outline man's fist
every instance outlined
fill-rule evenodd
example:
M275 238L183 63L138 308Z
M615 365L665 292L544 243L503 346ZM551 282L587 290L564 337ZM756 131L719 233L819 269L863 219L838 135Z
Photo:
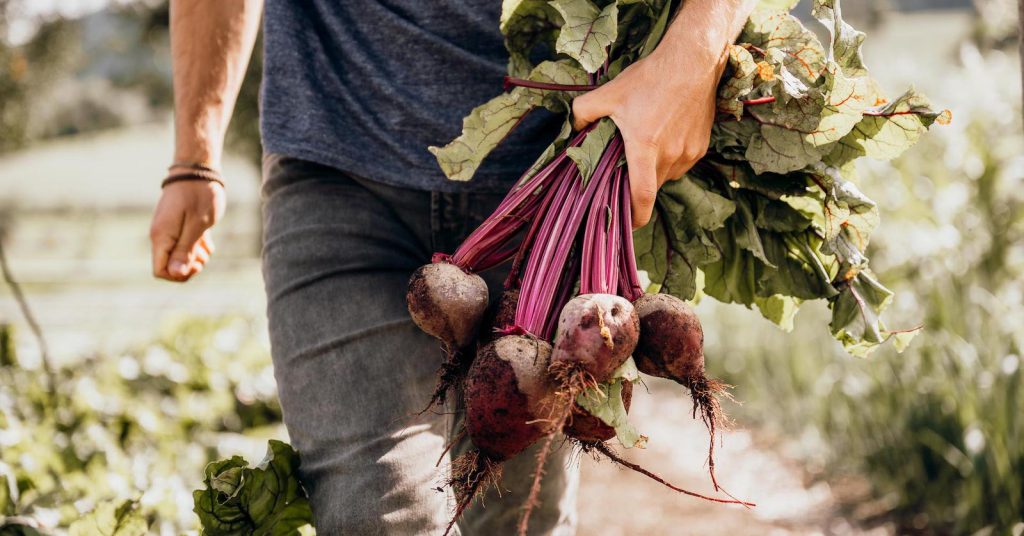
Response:
M209 230L221 217L225 209L225 194L223 186L215 182L196 180L170 183L164 189L155 210L150 230L152 251L153 273L155 277L183 283L202 270L214 251L214 246Z

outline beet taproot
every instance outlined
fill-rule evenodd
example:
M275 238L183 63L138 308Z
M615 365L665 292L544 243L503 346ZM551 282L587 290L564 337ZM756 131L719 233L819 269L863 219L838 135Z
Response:
M475 446L493 461L504 461L521 452L552 430L550 418L555 402L555 386L548 380L547 371L551 352L550 344L529 336L511 335L502 337L480 349L465 379L466 420L468 433Z
M440 340L450 352L467 346L474 341L488 304L488 288L485 281L478 275L469 273L455 265L445 262L438 262L420 266L410 278L406 299L409 312L416 325L424 332Z
M551 357L552 363L578 366L592 377L594 382L601 383L608 381L613 373L632 354L640 335L639 318L632 304L622 297L606 294L584 294L573 298L563 307L559 319Z
M704 370L703 331L699 319L691 307L681 300L668 294L646 294L633 302L640 320L640 337L633 356L639 371L649 375L674 380L689 389L693 403L694 418L699 414L710 434L708 461L710 476L716 491L720 489L714 473L714 449L716 432L726 421L718 398L726 392L728 386L706 375Z
M509 289L504 291L499 299L489 307L486 317L481 326L478 340L481 345L487 344L501 337L504 331L514 327L516 310L520 293L519 289Z

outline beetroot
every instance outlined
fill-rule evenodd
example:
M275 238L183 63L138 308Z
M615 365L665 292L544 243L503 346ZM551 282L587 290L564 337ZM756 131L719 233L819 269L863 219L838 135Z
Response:
M512 335L503 337L481 348L465 380L466 418L468 433L476 446L492 460L504 462L553 430L550 418L554 402L554 386L549 382L546 372L552 350L546 342L527 336Z
M653 376L671 379L684 383L703 375L704 367L703 342L704 338L701 323L689 305L672 295L660 294L646 294L635 301L634 305L640 320L641 334L634 353L634 359L640 372Z
M481 347L464 381L466 409L466 429L476 448L453 461L448 485L454 490L458 506L445 534L450 531L457 519L478 493L500 478L501 464L547 435L550 441L559 426L551 418L559 401L553 385L547 377L551 349L548 343L530 336L509 334Z
M409 282L407 294L407 303L410 314L417 326L426 333L440 340L450 352L468 346L474 340L488 303L488 287L480 276L468 273L457 266L446 262L437 262L422 266L414 272Z
M582 408L578 404L573 407L571 419L564 428L564 432L567 436L584 443L597 443L607 441L616 436L616 430ZM624 381L621 395L627 412L630 408L633 389L632 382Z
M714 447L716 430L723 424L724 418L718 396L728 387L719 381L706 377L704 370L703 333L700 322L693 310L682 300L667 294L646 294L634 302L640 321L641 334L634 357L638 369L646 374L673 380L688 388L694 403L693 410L695 418L698 412L711 435L708 458L709 472L716 490L720 489L714 474Z
M584 294L572 299L563 307L559 320L551 359L553 364L576 365L591 376L594 382L600 383L608 381L613 373L631 354L636 346L640 331L639 319L633 306L622 297L606 294Z
M498 301L491 306L481 327L478 340L480 344L487 344L501 337L503 331L513 329L515 322L516 307L519 299L520 292L517 288L504 291Z

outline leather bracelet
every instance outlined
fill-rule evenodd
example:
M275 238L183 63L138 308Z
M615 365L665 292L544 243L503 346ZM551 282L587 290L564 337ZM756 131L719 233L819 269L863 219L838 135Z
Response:
M184 181L201 181L218 183L222 187L226 187L221 175L215 171L209 171L196 169L191 171L171 174L164 179L161 184L161 189L172 183Z

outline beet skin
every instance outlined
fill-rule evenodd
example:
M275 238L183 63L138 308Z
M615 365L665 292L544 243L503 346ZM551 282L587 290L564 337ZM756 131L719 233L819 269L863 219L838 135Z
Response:
M410 279L406 298L410 314L415 323L426 333L437 338L454 350L467 346L474 341L488 303L488 287L479 275L467 273L451 263L439 262L422 266L414 272Z
M559 318L551 361L567 364L578 364L599 383L607 382L615 370L632 354L640 334L640 322L633 305L622 297L604 294L586 294L575 297L566 304Z
M640 336L634 354L634 359L640 372L658 377L673 379L687 385L704 374L703 333L700 321L690 306L670 294L658 294L646 294L634 302L640 322Z
M465 381L466 418L468 434L478 449L493 461L504 461L523 451L532 444L552 431L551 415L555 397L554 388L546 374L551 351L550 344L529 336L509 335L480 348Z

